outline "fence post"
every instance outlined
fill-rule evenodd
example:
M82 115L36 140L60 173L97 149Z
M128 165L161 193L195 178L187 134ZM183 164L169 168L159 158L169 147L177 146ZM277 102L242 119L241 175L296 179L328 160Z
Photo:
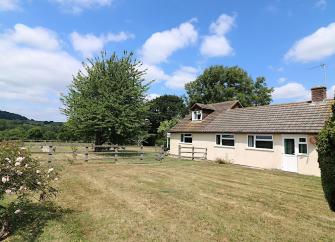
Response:
M52 159L52 150L53 152L52 148L53 148L51 144L49 147L48 159L48 163L51 163Z
M194 160L194 150L195 150L194 146L192 146L192 160Z
M179 145L178 148L178 154L180 160L181 158L181 145Z
M72 156L73 154L73 159L76 160L77 158L77 154L76 150L77 152L77 147L75 146L73 146L72 154L73 152Z
M116 162L118 159L118 146L116 145L117 146L113 146L115 147L114 150L114 156Z
M143 150L143 145L141 145L140 150L141 150L140 153L140 160L143 160L144 153Z
M207 148L205 148L205 150L204 159L207 160Z
M88 162L88 146L86 146L85 149L85 162Z

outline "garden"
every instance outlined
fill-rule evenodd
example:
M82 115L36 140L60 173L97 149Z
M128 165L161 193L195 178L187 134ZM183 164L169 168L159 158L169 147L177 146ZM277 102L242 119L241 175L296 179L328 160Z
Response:
M68 162L65 156L49 163L44 161L36 162L28 155L26 150L16 149L5 157L16 162L9 164L8 169L16 174L11 176L8 170L5 176L6 182L1 183L2 188L11 192L2 192L1 203L4 210L2 221L6 221L7 233L6 240L11 241L303 241L307 238L312 241L331 241L335 236L335 215L330 211L323 194L320 178L276 171L254 169L228 164L218 164L213 162L184 160L167 157L161 161L156 161L154 149L144 148L145 159L141 160L137 157L114 160L100 160ZM11 178L23 176L28 171L27 179L18 179L12 182ZM24 185L31 184L30 189L19 189ZM15 184L15 187L9 186L5 184ZM19 176L18 171L24 173Z

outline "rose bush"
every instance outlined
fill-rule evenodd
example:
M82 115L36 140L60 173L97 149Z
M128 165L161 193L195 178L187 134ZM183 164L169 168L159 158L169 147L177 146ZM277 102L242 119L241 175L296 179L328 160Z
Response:
M32 198L35 198L41 202L51 196L56 196L57 190L53 185L54 181L58 179L58 172L49 164L44 165L35 159L32 158L28 150L19 146L18 143L8 142L2 142L0 146L0 239L8 235L8 229L10 226L6 218L20 214L22 212L19 206L14 206L18 208L13 213L15 214L8 214L8 207L13 207L13 204L21 204L25 201L27 201ZM9 205L1 205L4 204L4 200L9 201Z

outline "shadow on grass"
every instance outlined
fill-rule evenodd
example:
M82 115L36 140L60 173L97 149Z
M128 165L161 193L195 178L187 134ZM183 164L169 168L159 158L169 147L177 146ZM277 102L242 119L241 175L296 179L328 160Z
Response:
M52 202L35 203L31 202L25 202L18 205L16 204L12 204L7 208L7 212L8 230L9 233L7 237L12 236L17 236L21 237L23 241L36 241L43 232L44 228L50 220L59 220L66 214L72 213L72 211L68 209L63 209ZM15 214L18 208L20 209L20 213Z

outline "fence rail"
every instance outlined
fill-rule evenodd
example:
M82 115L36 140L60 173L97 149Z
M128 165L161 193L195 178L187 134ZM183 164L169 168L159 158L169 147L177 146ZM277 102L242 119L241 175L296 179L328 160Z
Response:
M197 159L202 159L206 160L207 158L207 148L200 147L188 146L183 146L179 145L178 150L178 154L179 158L191 158L192 160ZM196 156L196 154L202 154L202 156ZM185 154L191 154L191 156L187 155L182 155Z
M39 150L34 150L30 151L31 154L40 155L47 155L47 160L49 163L52 162L57 155L72 155L72 160L79 160L79 158L83 159L86 163L90 160L101 160L112 159L116 161L121 158L139 157L142 161L144 158L144 150L142 145L135 150L126 150L125 146L110 145L106 146L84 145L86 146L71 146L72 151L68 151L60 150L59 152L59 146L48 145L44 146L37 146ZM102 151L96 151L96 147L103 148ZM33 148L31 146L27 148ZM36 144L34 147L36 148Z

